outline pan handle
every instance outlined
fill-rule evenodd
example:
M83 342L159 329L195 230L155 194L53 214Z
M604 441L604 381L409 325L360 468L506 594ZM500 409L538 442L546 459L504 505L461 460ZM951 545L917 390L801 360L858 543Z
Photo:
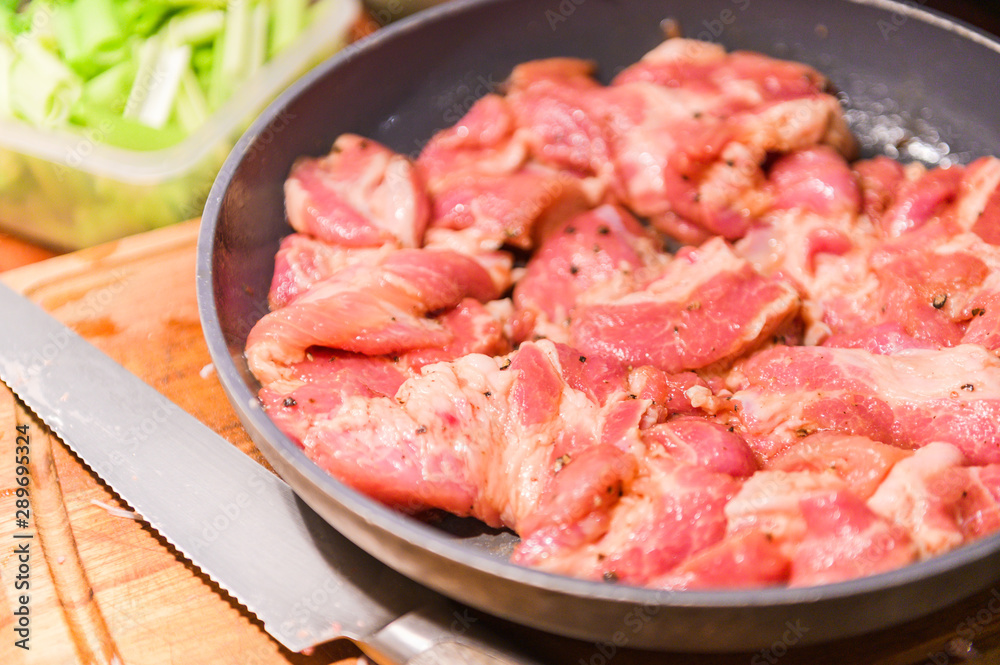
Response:
M487 627L479 614L467 608L442 599L406 614L357 644L365 655L380 665L543 665L538 660L516 652L510 644Z

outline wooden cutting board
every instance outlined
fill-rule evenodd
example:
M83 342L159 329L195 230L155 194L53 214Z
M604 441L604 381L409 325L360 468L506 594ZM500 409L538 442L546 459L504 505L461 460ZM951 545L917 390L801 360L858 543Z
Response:
M51 446L59 483L45 476L32 489L32 524L28 530L16 528L15 448L18 422L12 395L0 387L0 664L69 665L112 662L116 654L128 665L244 665L357 663L358 651L346 641L332 642L307 656L288 652L262 631L260 623L140 521L130 518L127 507L59 442ZM32 299L262 464L263 460L239 424L214 374L200 328L195 296L196 221L7 271L0 278ZM902 627L853 640L796 650L797 633L775 635L772 647L752 654L709 656L628 653L625 643L599 645L519 635L549 662L590 665L686 664L733 665L745 663L891 665L959 662L1000 663L1000 586L995 586L951 608ZM14 590L18 567L14 534L29 532L46 540L32 539L30 565L30 651L14 647L15 608L20 606ZM49 534L38 534L38 511L55 503L68 520L61 527L57 515L45 517ZM44 429L34 421L28 424L33 457L44 449ZM60 603L54 580L75 582ZM1 313L0 325L17 325Z

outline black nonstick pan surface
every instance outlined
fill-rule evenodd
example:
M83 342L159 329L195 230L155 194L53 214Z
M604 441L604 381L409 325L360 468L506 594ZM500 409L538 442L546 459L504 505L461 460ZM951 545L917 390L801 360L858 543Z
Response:
M810 626L800 644L838 639L895 625L946 606L985 587L1000 576L1000 535L934 559L881 575L821 587L746 591L667 592L573 579L517 566L505 560L514 538L457 518L434 527L393 511L349 489L315 466L267 417L256 402L257 385L242 357L247 332L267 310L266 301L278 241L291 230L284 218L282 186L293 160L302 155L325 155L338 134L354 131L414 157L431 134L453 123L474 101L504 79L515 64L541 57L570 56L595 59L605 81L663 40L662 21L673 18L686 36L808 63L827 75L839 91L864 155L883 153L908 161L967 163L976 157L1000 152L1000 44L980 32L916 5L877 0L459 0L413 16L378 32L316 68L269 107L236 146L215 183L204 212L198 257L198 287L203 326L218 374L245 427L278 472L308 504L345 535L385 563L451 597L495 615L539 629L591 641L609 641L624 631L632 648L709 652L750 651L770 645L791 620Z

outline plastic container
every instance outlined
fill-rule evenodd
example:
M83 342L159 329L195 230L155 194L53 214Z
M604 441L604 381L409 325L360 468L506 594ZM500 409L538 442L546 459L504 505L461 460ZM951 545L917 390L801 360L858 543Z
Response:
M303 31L294 45L265 64L232 95L201 127L175 146L153 151L132 151L102 144L100 126L77 133L42 130L14 120L0 121L0 230L58 250L75 250L199 216L216 174L237 139L259 112L300 75L344 46L361 10L360 0L340 0Z

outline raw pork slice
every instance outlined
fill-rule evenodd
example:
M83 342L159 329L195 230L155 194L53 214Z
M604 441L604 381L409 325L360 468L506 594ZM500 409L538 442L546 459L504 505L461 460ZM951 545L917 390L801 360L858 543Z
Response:
M758 54L742 52L727 53L716 44L674 38L653 49L638 62L616 76L612 89L637 93L647 99L640 110L618 116L615 150L617 168L626 196L638 213L650 216L659 227L687 241L703 239L706 231L732 239L741 237L767 205L762 166L768 154L786 153L820 144L831 145L846 156L853 152L853 143L836 98L826 92L826 79L816 71L800 64L777 61ZM669 143L672 149L653 153L649 147Z
M724 506L739 486L732 477L680 462L653 449L647 453L642 464L636 471L629 468L623 479L607 485L610 501L592 505L586 511L551 525L528 532L514 554L512 560L555 572L641 586L667 574L693 554L721 540L725 533Z
M876 355L860 349L805 347L776 347L762 351L739 365L728 377L735 411L749 443L763 460L769 459L814 432L828 432L865 437L905 449L916 449L933 442L947 442L959 449L972 464L1000 463L1000 359L978 345L962 345L939 350L913 349L890 355Z
M839 478L852 493L862 499L867 499L872 495L896 463L910 455L908 451L861 436L843 435L831 432L819 432L803 438L768 461L767 468L789 472L804 471L832 474Z
M906 531L872 512L863 501L849 492L832 492L802 497L800 507L806 526L806 534L796 548L792 557L789 584L793 586L809 586L844 581L895 569L917 560L917 551Z
M268 301L271 310L282 308L293 301L324 279L349 266L361 263L372 265L379 263L392 251L392 246L357 248L327 243L301 233L293 233L283 239L275 258L275 266Z
M601 195L576 175L530 161L527 142L517 126L506 99L491 94L477 101L457 124L436 134L423 149L417 161L417 166L426 182L432 205L430 225L432 229L471 230L483 247L495 249L505 245L525 249L533 248L546 234L548 230L568 217L591 207Z
M353 135L344 135L338 138L329 154L319 158L300 158L294 165L285 185L286 211L290 224L298 231L332 243L353 246L376 246L392 241L403 247L420 246L429 216L429 205L422 181L412 163L406 158L371 140Z
M633 365L649 364L669 372L697 369L730 362L768 341L798 314L800 296L791 285L779 279L765 277L754 271L747 261L736 256L722 239L718 237L697 248L683 248L658 278L640 290L608 302L587 303L579 307L571 323L572 344L585 352L611 356Z
M287 366L303 359L308 348L316 345L372 355L447 345L454 338L441 322L426 315L454 307L468 297L484 302L494 299L499 295L489 274L475 259L454 252L413 249L392 253L376 265L358 264L342 270L323 280L290 304L263 317L249 333L245 352L249 367L265 386L287 375Z
M311 415L302 410L285 415L313 419L299 439L310 457L341 480L390 505L415 513L437 508L480 518L488 524L519 529L543 524L584 507L592 508L605 493L604 483L627 474L628 463L608 465L616 459L636 458L633 446L638 444L638 422L649 402L629 399L623 402L626 372L620 367L599 368L594 377L578 371L579 354L545 341L525 344L505 358L471 353L451 361L431 364L401 382L390 395L393 376L378 372L352 393L330 402L326 413ZM545 490L576 477L572 493ZM587 471L604 468L603 476Z
M543 242L528 262L524 275L518 282L513 293L520 330L519 338L542 337L564 341L569 339L569 327L581 299L613 301L633 291L652 280L671 259L662 250L662 242L625 210L615 206L606 205L566 220Z
M774 549L768 556L772 559L780 555L788 562L786 583L794 587L836 582L894 569L916 560L918 555L907 530L880 516L849 490L837 475L823 472L803 471L789 472L768 470L755 474L726 507L727 535L724 541L763 537Z

